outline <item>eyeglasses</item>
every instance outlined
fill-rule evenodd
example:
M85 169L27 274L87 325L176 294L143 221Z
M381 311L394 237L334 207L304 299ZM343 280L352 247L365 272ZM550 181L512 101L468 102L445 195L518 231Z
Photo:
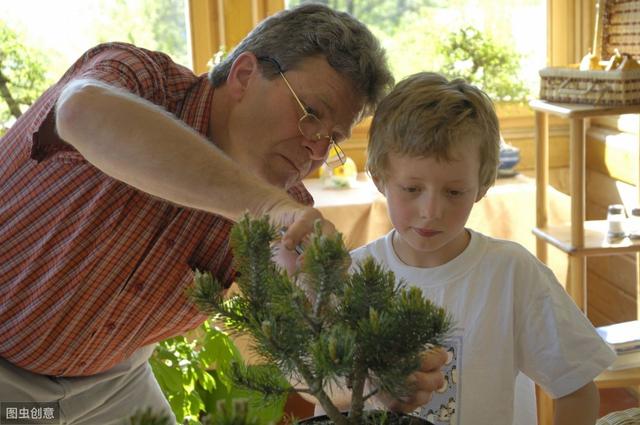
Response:
M295 92L285 76L280 64L274 59L269 57L258 57L257 59L261 61L267 61L274 65L302 111L302 116L298 122L298 128L301 135L308 140L319 141L328 139L329 143L329 153L324 163L330 168L334 168L346 164L346 155L339 145L333 137L322 133L322 123L318 117L308 111Z

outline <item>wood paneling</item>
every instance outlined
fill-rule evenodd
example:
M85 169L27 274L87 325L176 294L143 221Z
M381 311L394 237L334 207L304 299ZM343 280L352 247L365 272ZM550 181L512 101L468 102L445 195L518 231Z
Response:
M614 282L601 277L593 272L588 277L587 293L588 305L587 311L595 326L611 323L633 320L636 318L636 307L635 298L624 291ZM595 310L599 313L596 314L598 321L602 321L605 323L597 323L596 318L591 316L591 310Z
M189 0L189 15L193 69L198 74L208 72L208 64L213 55L222 48L228 51L234 48L257 23L272 14L284 8L284 0Z
M606 174L588 169L586 176L587 205L586 212L587 219L592 220L598 220L605 219L608 205L615 204L624 204L628 213L635 206L637 201L636 192L636 187L622 181L613 178Z
M638 138L637 134L622 132L612 129L601 127L592 127L588 132L587 147L587 168L592 171L597 171L614 179L622 181L631 184L635 184L638 173Z
M626 294L631 297L635 296L635 255L631 254L626 255L593 257L588 259L588 271L601 278L615 282L617 287Z
M634 184L638 175L638 151L637 116L601 117L592 121L588 134L586 157L587 167L586 179L587 219L596 220L605 218L607 206L616 203L624 204L628 211L637 204L637 189ZM636 319L636 255L621 255L619 256L592 257L587 260L588 302L588 316L595 326Z

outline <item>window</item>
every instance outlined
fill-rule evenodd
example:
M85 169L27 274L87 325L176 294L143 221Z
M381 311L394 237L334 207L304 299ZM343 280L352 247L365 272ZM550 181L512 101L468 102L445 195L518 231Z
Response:
M0 24L0 51L6 54L0 56L0 71L8 82L7 87L13 98L8 100L5 91L0 91L0 133L15 120L18 111L24 111L41 93L48 86L59 79L67 68L86 50L99 43L109 41L124 41L153 50L159 50L168 54L177 62L192 68L187 26L186 0L17 0L3 2ZM21 46L10 51L8 45Z
M365 23L378 37L387 51L390 65L397 80L419 71L438 71L446 74L450 77L461 76L484 89L496 100L513 100L537 94L539 81L538 70L546 65L546 0L325 0L321 2L334 8L349 12ZM488 84L508 85L521 84L526 89L510 93L490 88ZM285 3L290 7L313 0L289 0ZM513 62L512 76L508 75L507 62ZM481 55L494 54L493 58L499 58L498 63ZM470 43L474 43L471 49L465 49ZM463 42L456 44L454 37Z

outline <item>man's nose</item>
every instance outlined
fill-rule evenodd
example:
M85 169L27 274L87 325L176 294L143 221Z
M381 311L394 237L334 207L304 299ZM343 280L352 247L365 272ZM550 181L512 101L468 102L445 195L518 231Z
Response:
M323 136L319 134L314 137L310 138L303 138L303 146L307 148L310 153L311 159L316 160L324 160L327 156L329 150L332 144L331 140L329 136Z

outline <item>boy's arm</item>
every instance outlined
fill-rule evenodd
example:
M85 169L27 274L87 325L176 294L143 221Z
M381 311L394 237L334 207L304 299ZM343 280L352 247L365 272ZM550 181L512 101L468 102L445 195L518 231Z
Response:
M592 381L574 392L555 400L555 404L554 425L592 425L596 422L599 410L599 393L597 388L593 381Z

